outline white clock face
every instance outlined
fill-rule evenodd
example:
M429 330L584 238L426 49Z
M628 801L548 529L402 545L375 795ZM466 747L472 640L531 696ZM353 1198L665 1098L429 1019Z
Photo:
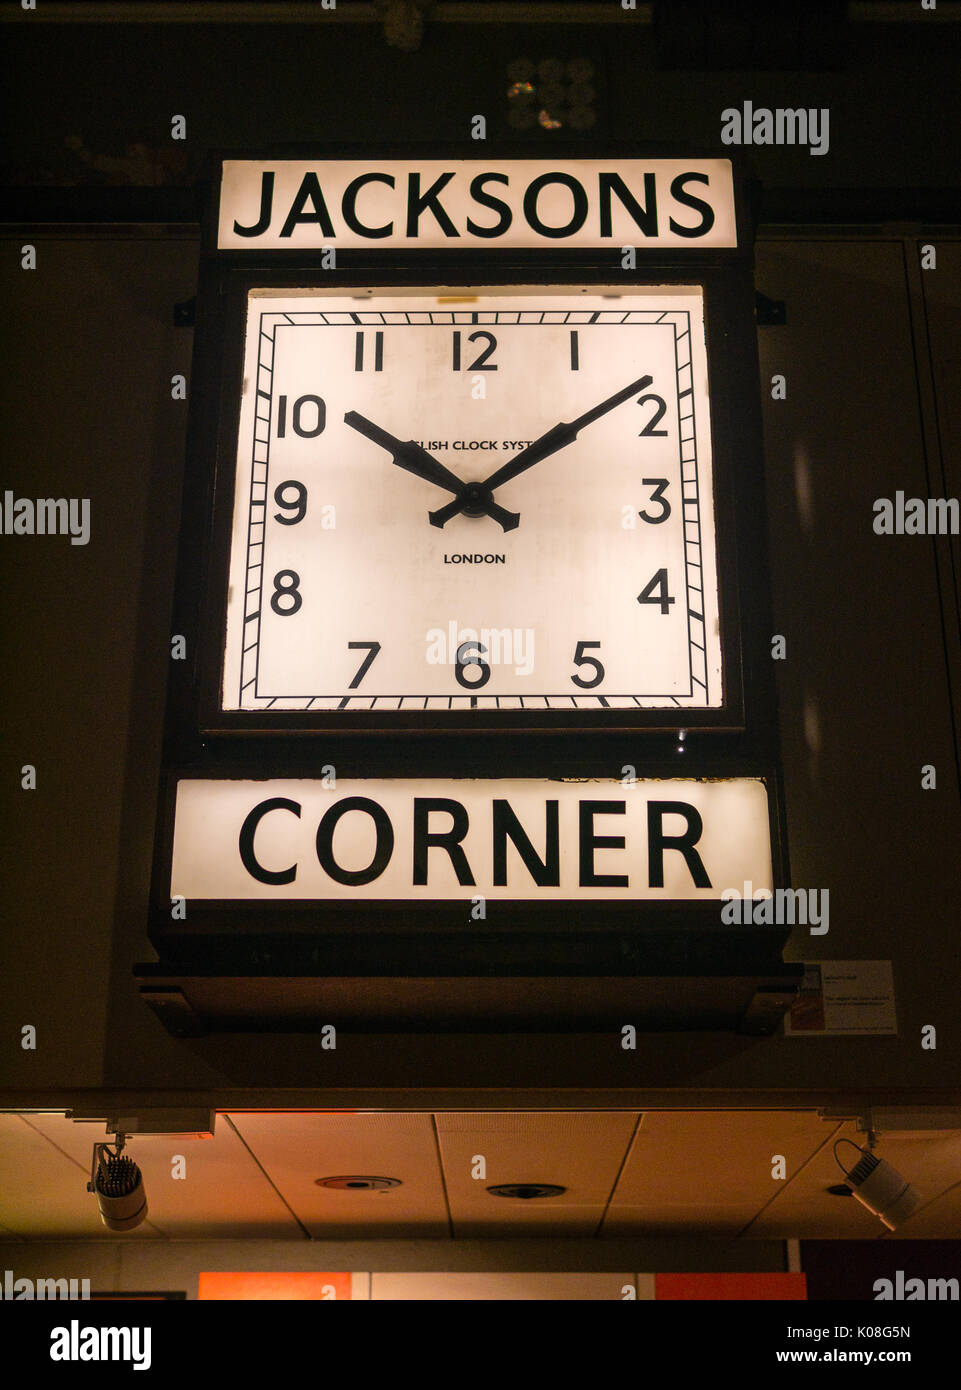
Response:
M701 287L546 287L400 291L253 290L249 293L230 561L222 705L224 710L356 712L658 708L711 710L723 702L704 298Z

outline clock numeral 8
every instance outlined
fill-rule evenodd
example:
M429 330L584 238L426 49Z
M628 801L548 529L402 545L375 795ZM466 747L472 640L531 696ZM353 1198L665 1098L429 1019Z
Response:
M298 612L302 605L303 599L299 591L300 577L294 570L281 570L274 577L275 590L270 599L270 606L275 613L281 616L290 616ZM285 598L292 599L292 606L282 607L280 601Z
M487 654L487 648L480 644L468 642L458 645L454 670L456 679L465 689L476 690L486 685L491 677L490 665L481 658ZM466 672L467 666L477 666L481 673L478 678L468 679ZM473 651L476 655L467 655Z

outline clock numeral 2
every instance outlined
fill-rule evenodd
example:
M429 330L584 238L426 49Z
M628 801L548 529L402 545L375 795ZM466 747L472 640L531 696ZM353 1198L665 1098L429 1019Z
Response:
M655 428L666 412L666 401L656 394L648 394L638 398L637 404L642 405L652 401L657 403L658 408L652 418L640 433L639 437L668 436L668 430Z
M294 570L281 570L274 577L274 592L271 597L270 604L273 611L280 616L290 616L298 612L302 605L304 599L299 591L300 577ZM292 600L292 607L281 607L281 601L284 597Z
M304 438L314 438L324 430L326 421L326 409L324 400L317 395L304 395L296 399L292 408L292 427L295 434ZM277 437L282 438L286 436L287 413L287 395L282 395L278 397ZM305 427L303 421L303 410L305 405L311 405L316 411L316 420L312 427Z
M487 364L487 360L496 349L497 341L493 334L483 330L478 330L468 336L467 342L473 342L479 339L487 339L487 345L473 363L465 370L472 371L482 370L487 371L497 370L497 364ZM453 335L453 371L461 371L461 334L458 330Z
M578 666L588 665L594 668L596 673L592 679L586 679L576 674L572 675L571 679L574 684L583 689L590 689L596 687L604 680L605 670L601 662L595 657L583 655L588 648L601 648L601 643L597 641L578 641L573 658L574 664Z
M668 596L668 582L667 569L663 568L658 570L649 582L638 596L637 601L641 603L659 604L662 615L668 615L670 606L675 603L675 598Z
M364 370L364 353L365 335L364 331L358 331L355 340L355 355L354 370L359 372ZM383 371L383 340L384 336L382 331L375 331L374 336L374 371Z

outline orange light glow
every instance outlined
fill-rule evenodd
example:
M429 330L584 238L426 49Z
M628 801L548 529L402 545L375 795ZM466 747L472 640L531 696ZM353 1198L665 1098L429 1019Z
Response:
M338 1301L351 1299L351 1274L346 1272L203 1272L199 1274L198 1300L303 1301Z

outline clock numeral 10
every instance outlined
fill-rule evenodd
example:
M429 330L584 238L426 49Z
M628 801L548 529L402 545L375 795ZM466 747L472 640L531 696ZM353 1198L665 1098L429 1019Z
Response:
M326 421L326 409L324 400L318 396L309 394L299 397L294 401L291 413L291 421L294 434L304 438L314 438L324 430ZM287 395L280 395L278 399L277 428L277 438L286 437L287 415ZM304 410L307 406L307 419L309 423L311 414L316 414L313 425L304 423Z
M640 603L660 604L661 615L668 615L670 606L675 603L675 599L668 594L668 577L666 567L658 570L636 599Z

